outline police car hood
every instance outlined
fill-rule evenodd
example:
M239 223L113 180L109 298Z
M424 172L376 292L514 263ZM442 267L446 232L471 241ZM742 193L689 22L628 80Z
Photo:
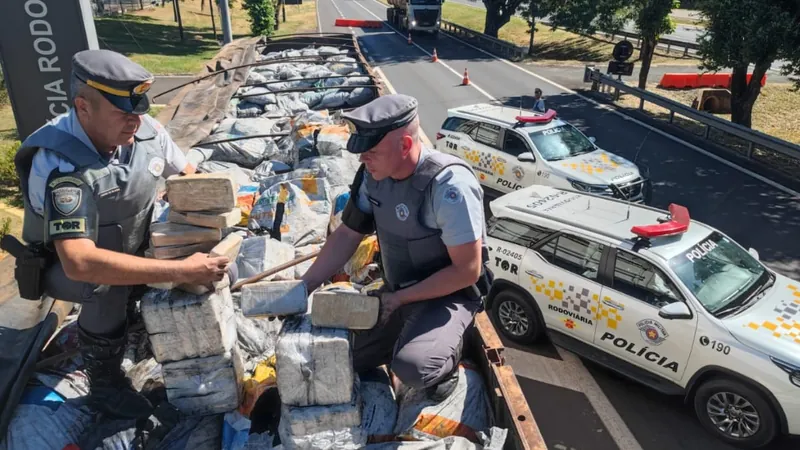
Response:
M766 295L746 310L723 320L725 324L733 336L742 343L769 355L800 366L800 283L777 274L775 284L770 288Z
M613 183L617 184L631 181L639 176L638 167L630 161L601 149L597 149L593 152L577 155L567 159L551 162L552 168L562 176L585 183L597 185L607 185Z

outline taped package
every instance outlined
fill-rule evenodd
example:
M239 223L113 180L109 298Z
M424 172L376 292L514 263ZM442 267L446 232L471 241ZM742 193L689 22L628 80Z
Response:
M141 311L156 361L163 363L191 358L205 357L229 352L236 342L236 322L230 289L226 288L200 295L192 294L179 289L167 290L151 289L143 297L141 303Z
M457 385L452 394L444 401L437 403L428 399L424 389L402 388L398 391L399 405L398 419L394 432L400 439L425 441L441 439L450 436L459 436L480 444L480 432L487 433L493 425L488 393L480 375L469 362L462 362L458 368L459 377Z
M367 438L360 426L361 422L361 404L357 384L351 381L353 397L348 403L328 406L293 407L283 403L281 411L281 417L279 427L279 434L285 449L311 450L326 449L360 449L367 443Z
M259 274L271 268L290 261L294 258L294 248L290 245L286 243L280 242L267 236L258 236L245 239L242 243L239 254L236 260L238 272L238 278L242 280ZM294 279L294 268L291 267L265 278L260 281L290 280Z
M362 415L361 428L371 442L382 442L394 440L394 428L397 420L398 406L389 375L384 368L373 368L359 374L360 384L359 388L362 401Z
M220 414L236 409L239 405L242 397L243 361L237 348L233 347L231 351L221 355L202 358L189 359L163 364L162 368L168 401L186 415L205 415Z
M351 402L353 395L353 383L354 375L348 329L319 328L312 325L310 314L289 318L285 320L276 346L278 387L283 403L292 406L315 406L332 405Z
M296 281L268 281L248 284L242 287L241 306L243 314L247 317L272 316L280 316L300 314L305 314L308 310L308 296L306 285L303 281Z
M330 218L331 208L328 185L326 178L301 178L279 183L262 192L251 213L248 227L253 230L260 229L272 230L275 226L277 215L278 205L283 204L284 212L277 227L280 232L280 241L298 246L323 242L327 235L327 229Z

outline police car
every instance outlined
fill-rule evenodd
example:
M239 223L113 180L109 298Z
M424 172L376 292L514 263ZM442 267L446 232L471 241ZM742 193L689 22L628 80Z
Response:
M588 138L571 124L557 118L554 110L541 113L484 103L449 109L448 116L436 136L435 149L460 157L470 164L483 186L504 194L534 184L547 185L620 198L635 202L649 202L650 182L635 163L596 147L594 138Z
M668 212L615 199L534 184L490 202L491 214L487 238L495 280L486 301L492 320L508 339L527 344L548 335L554 343L667 394L681 395L692 404L702 425L722 440L742 448L763 448L779 434L800 434L800 282L786 278L760 263L756 250L745 250L722 232L690 219L688 209L672 204Z

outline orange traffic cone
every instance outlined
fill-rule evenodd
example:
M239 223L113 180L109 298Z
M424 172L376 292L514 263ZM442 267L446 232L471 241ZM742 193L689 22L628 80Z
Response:
M462 80L462 85L469 85L470 83L467 69L465 67L463 81Z
M408 45L412 45L412 40L410 32L408 33L408 37L407 39Z
M432 62L436 62L438 61L438 57L436 49L435 48L433 49Z

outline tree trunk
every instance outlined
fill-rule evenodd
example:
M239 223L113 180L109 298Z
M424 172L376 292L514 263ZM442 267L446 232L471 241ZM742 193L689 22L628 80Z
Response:
M497 38L500 27L503 25L499 23L499 19L498 15L496 11L487 9L485 20L484 34L492 37Z
M640 55L641 66L640 70L638 87L641 89L646 89L649 72L656 44L656 40L654 36L642 36Z
M534 56L535 52L534 51L534 45L535 23L535 19L531 18L530 36L529 40L529 44L528 55L530 56Z
M752 127L752 110L761 90L761 81L772 62L755 64L752 77L749 84L747 81L747 74L748 64L742 64L733 67L731 87L731 122L750 128Z

